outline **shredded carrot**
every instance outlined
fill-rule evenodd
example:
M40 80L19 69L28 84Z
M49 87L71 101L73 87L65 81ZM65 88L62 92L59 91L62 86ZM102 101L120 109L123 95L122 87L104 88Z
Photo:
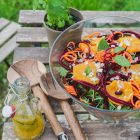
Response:
M64 86L67 91L69 94L77 96L77 94L74 87L70 85L66 85L66 83Z
M113 47L109 49L108 52L112 54L112 55L116 54L114 52L114 48Z
M113 34L109 34L111 35L108 35L107 39L106 39L109 43L110 44L114 43L114 40L111 38L113 38Z
M77 57L77 54L71 51L70 51L66 53L60 58L62 59L63 58L68 61L71 62L76 61Z
M88 45L85 43L79 43L79 47L82 51L84 53L89 53L90 50L88 49L90 49Z
M76 48L74 52L77 51L81 51L81 49L80 48Z
M101 35L101 33L99 32L93 32L93 33L83 37L83 41L85 39L92 39L93 37L97 37Z
M68 43L67 46L67 47L71 45L72 44L75 48L75 42L72 42L72 41Z
M73 53L83 52L81 50L74 50Z
M114 38L112 37L116 34L122 35L121 36L122 38L123 34L123 33L119 31L115 31L115 32L109 35L108 36L106 40L110 43L108 44L113 44L114 42Z
M131 102L133 106L135 109L140 108L140 94L135 94L135 92L131 99ZM138 100L134 103L134 98L135 96Z
M123 65L121 69L123 70L121 71L128 72L129 67L123 67Z
M132 87L133 87L140 92L140 87L138 83L134 80L130 80Z
M139 100L137 101L136 102L134 108L135 109L139 109L140 107L140 100Z
M86 60L85 55L86 54L82 53L81 52L80 57L84 62Z
M115 30L114 35L117 34L121 35L121 37L123 37L123 33L120 31L116 31Z
M131 102L134 108L136 109L140 108L140 88L138 84L135 80L130 80L132 87L133 91L133 95L131 99ZM138 100L134 103L134 98L135 96Z
M106 53L104 56L104 60L108 60L108 61L112 60L112 54L110 53Z
M104 62L104 58L105 52L104 50L97 52L94 57L94 59L95 61Z
M123 54L123 56L127 58L130 62L131 64L133 61L131 54L129 54L129 53L125 51Z

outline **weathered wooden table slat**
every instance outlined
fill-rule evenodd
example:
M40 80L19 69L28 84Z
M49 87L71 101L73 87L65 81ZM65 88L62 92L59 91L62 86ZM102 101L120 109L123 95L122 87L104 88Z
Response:
M128 119L127 121L120 122L116 124L112 123L104 123L99 121L99 120L92 116L87 113L80 105L73 103L72 102L72 106L74 110L78 117L84 131L89 140L117 140L115 139L122 140L138 140L140 135L140 124L139 119L137 120L136 121L135 116L132 120ZM17 42L22 43L47 43L48 42L46 34L46 31L44 27L42 27L45 13L46 12L42 11L22 10L20 13L19 19L19 23L23 24L23 26L29 25L27 26L29 27L23 27L18 31L17 38ZM16 49L14 55L14 62L24 59L28 58L29 59L33 58L41 61L46 64L48 64L48 60L49 50L48 48L38 48L28 47L28 44L27 47L21 47ZM140 20L140 12L134 12L120 11L116 12L112 11L113 12L105 11L85 11L81 12L83 13L85 19L89 18L93 18L99 15L106 15L125 16L132 17L136 19ZM58 103L59 102L57 102L50 98L50 100L55 112L57 115L58 119L62 124L63 128L64 128L67 135L69 136L70 140L74 140L74 137L66 121L62 111ZM6 123L4 126L3 140L14 140L12 139L18 140L18 139L14 134L12 127L13 129L13 127L11 123ZM57 140L57 139L53 133L51 128L49 124L47 124L47 126L46 130L44 134L40 139L41 140ZM100 30L104 31L107 30L105 28ZM136 29L136 30L140 32L140 29ZM98 29L97 27L96 30Z
M9 55L13 50L19 46L18 42L17 44L16 41L16 36L13 37L7 42L1 47L3 48L0 48L0 61L5 59L7 55Z
M22 28L18 30L17 38L17 42L20 43L40 43L45 44L43 43L48 43L48 38L46 32L47 32L45 28L43 27L22 27ZM126 28L115 28L117 29L113 28L95 28L92 30L93 32L98 30L99 31L103 33L106 33L112 29L117 30L126 30ZM130 29L137 32L140 32L140 28L128 28ZM86 33L88 30L89 29L86 29Z
M27 24L32 26L33 25L42 25L43 23L45 13L46 12L41 10L39 11L40 10L35 11L31 10L21 10L20 12L19 19L19 23L22 24ZM137 12L133 11L129 12L129 13L128 15L128 11L82 11L82 13L84 17L84 19L87 19L96 17L100 15L105 16L109 16L107 15L112 16L110 15L115 16L122 16L127 17L134 18L138 20L140 20L140 12Z
M18 33L16 41L17 39L17 43L40 43L45 44L43 43L48 43L48 38L46 32L47 32L45 28L41 27L24 27L20 29L19 28ZM111 30L111 28L105 28L101 29L99 28L95 28L91 31L95 32L93 31L99 31L103 33L105 33ZM128 28L130 29L137 32L140 32L140 28ZM123 30L127 28L125 28L118 28L115 30ZM86 31L88 30L87 28Z
M10 23L7 19L1 18L0 19L0 31Z
M2 18L0 18L0 62L2 62L15 48L19 46L20 45L16 43L16 39L15 34L20 27L20 25L14 22L11 22L6 19Z
M31 47L20 47L16 49L15 50L14 55L13 59L14 58L13 62L14 62L24 59L37 59L42 62L46 64L48 64L49 60L48 62L49 54L49 49L47 48L35 47L37 48Z
M20 28L20 25L16 23L12 22L5 28L5 29L0 32L0 46L4 44L2 43L5 43L7 40L8 39L18 31L16 30Z
M22 28L18 30L17 41L19 43L46 43L48 42L48 38L46 34L46 29L42 27L22 27Z
M140 133L139 132L140 128L140 124L139 126L136 121L126 122L121 123L117 124L107 123L102 123L96 120L91 120L87 121L81 121L81 125L83 129L83 130L88 138L88 140L139 140ZM7 133L4 133L3 138L3 140L19 140L15 135L13 131L13 127L11 123L6 123L4 127L4 131L6 132L8 130L9 130L10 133L7 132ZM56 136L53 133L51 128L49 124L47 122L46 129L46 130L44 134L39 140L57 140ZM64 129L67 135L69 136L70 140L74 140L74 137L67 123L64 118L63 122L62 120L58 120L61 121L62 126Z

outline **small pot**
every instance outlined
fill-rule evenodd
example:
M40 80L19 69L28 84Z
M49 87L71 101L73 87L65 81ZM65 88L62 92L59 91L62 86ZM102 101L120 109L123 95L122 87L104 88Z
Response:
M49 44L49 46L53 46L52 45L57 37L59 36L57 35L59 35L64 31L60 31L52 29L45 24L45 23L44 21L44 25L47 31L48 40ZM77 18L77 22L83 20L83 16L80 11L77 10L73 8L70 8L70 16L71 14L74 18L75 17L76 20ZM46 13L45 18L47 15Z

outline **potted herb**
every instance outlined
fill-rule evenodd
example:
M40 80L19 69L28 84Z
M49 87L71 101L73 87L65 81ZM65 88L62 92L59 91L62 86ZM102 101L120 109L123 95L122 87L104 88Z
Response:
M34 9L41 8L41 9L43 8L46 12L46 14L44 18L44 24L46 28L48 37L49 44L52 45L57 36L63 31L70 26L75 23L79 21L83 20L83 17L81 13L77 10L73 8L70 8L70 0L34 0Z

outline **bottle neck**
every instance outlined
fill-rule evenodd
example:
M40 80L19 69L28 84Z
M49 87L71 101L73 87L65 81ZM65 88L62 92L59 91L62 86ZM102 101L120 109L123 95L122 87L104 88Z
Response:
M20 102L23 102L21 103L28 101L28 96L25 94L20 94L22 95L18 96Z
M30 90L30 85L29 80L25 77L21 77L17 79L14 83L15 94L17 95L18 99L22 102L28 99L28 95Z

